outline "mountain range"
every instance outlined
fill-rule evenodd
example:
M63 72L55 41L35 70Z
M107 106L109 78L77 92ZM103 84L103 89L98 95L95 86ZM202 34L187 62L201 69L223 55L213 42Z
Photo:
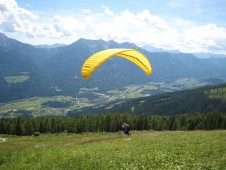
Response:
M177 50L168 50L160 48L155 47L153 46L146 45L142 46L142 48L150 52L160 52L175 53L183 53ZM226 55L224 54L220 54L206 53L202 52L200 53L192 53L195 57L202 58L226 58Z
M191 54L179 53L155 52L150 52L133 44L128 42L122 43L118 43L112 40L109 41L80 39L69 45L61 46L53 48L40 48L9 38L0 32L0 102L12 101L37 96L48 96L65 95L76 96L81 88L97 88L99 92L115 89L122 89L130 85L141 85L150 82L159 82L170 83L182 78L192 78L201 81L205 81L209 79L217 79L222 81L226 79L226 58L208 58L200 59ZM104 63L99 69L94 72L89 81L83 79L80 73L81 68L85 60L94 53L109 48L129 48L136 49L145 54L150 61L153 69L153 74L148 77L136 66L132 63L119 57L114 57Z

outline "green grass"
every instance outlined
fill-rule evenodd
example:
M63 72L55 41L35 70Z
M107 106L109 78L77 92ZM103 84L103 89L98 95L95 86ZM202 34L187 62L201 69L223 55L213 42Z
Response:
M83 93L81 92L86 92L89 91L87 92L92 91L97 91L98 89L98 87L94 87L96 88L80 88L80 92Z
M12 76L4 77L5 81L10 84L22 83L23 82L29 79L31 77L27 75L21 75L19 76Z
M37 137L14 137L8 136L9 139L4 143L0 143L0 169L189 169L220 169L218 170L226 169L226 131L211 131L173 132L167 131L163 132L147 131L136 132L134 131L130 140L122 134L116 133L94 133L79 135L69 135L65 134L53 135L45 135Z

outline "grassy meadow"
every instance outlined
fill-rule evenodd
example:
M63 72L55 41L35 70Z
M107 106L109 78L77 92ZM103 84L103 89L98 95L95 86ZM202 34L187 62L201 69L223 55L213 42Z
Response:
M16 136L0 135L3 138L7 138L5 142L0 143L0 169L81 169L165 169L220 169L218 170L226 169L226 130L220 130L218 131L132 131L132 136L130 139L122 133L94 133L72 134L63 133L59 134L44 134L38 137L32 136L26 136L20 137Z

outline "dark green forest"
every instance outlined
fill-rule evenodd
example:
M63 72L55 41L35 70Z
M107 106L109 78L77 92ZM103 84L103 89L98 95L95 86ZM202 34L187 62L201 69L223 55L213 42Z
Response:
M4 118L0 119L0 134L20 135L32 135L36 132L43 133L60 133L64 132L69 133L99 132L117 132L121 130L121 122L127 122L130 126L130 130L159 130L157 131L166 130L205 130L226 129L226 114L221 112L217 111L209 112L207 114L197 113L193 114L173 115L144 115L122 114L109 114L87 115L76 117L43 117L33 118L29 117L25 118L17 117L19 118Z

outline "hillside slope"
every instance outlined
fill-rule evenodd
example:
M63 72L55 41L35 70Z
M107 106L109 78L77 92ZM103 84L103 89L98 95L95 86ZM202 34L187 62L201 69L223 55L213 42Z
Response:
M123 100L109 103L105 105L96 106L94 107L90 107L78 110L73 111L68 114L72 116L75 115L85 114L104 113L122 113L145 114L160 114L158 115L167 114L184 114L186 113L191 114L197 112L206 113L211 111L218 110L226 114L226 84L222 85L204 87L191 90L187 90L175 92L161 94L152 96L139 98L130 100Z
M69 134L65 133L54 135L42 135L38 137L26 136L21 137L11 136L4 136L9 139L0 145L1 153L0 162L1 160L0 169L63 169L67 170L74 169L225 169L226 156L225 158L226 142L225 137L226 131L201 131L185 132L177 131L173 132L169 131L141 131L139 132L134 132L131 141L122 134L114 133L105 133Z

